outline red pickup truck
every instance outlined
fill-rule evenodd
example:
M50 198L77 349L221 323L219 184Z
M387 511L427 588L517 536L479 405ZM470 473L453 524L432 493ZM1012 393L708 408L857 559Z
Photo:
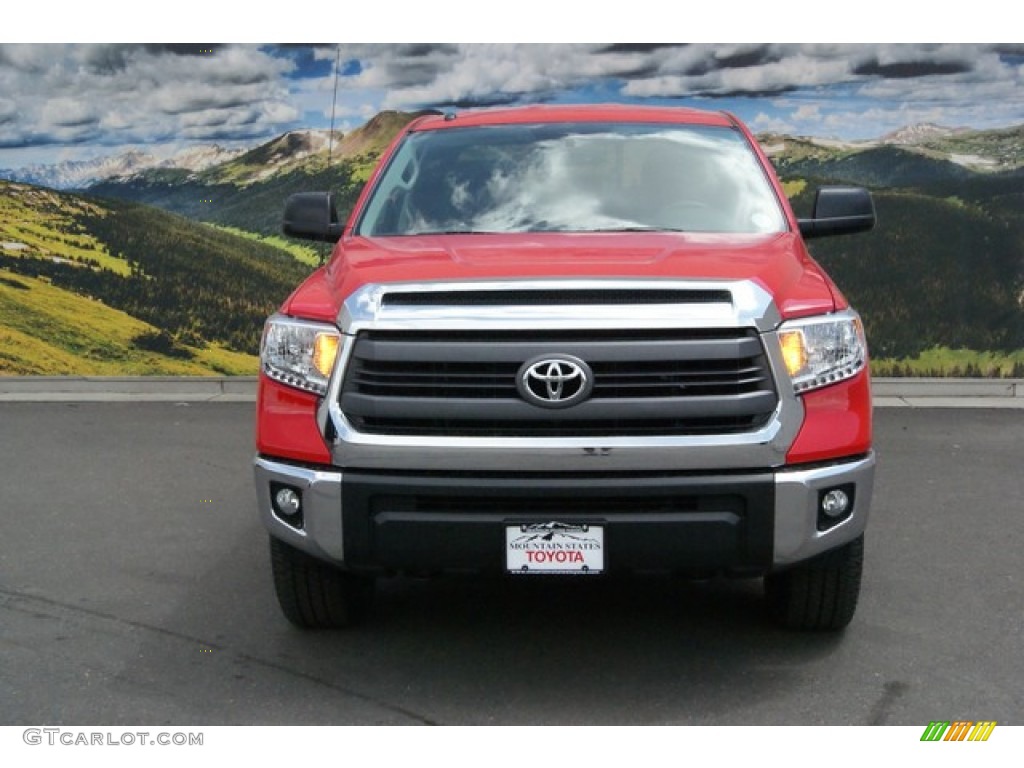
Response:
M869 230L876 220L870 194L856 187L818 189L811 218L796 219L772 168L749 130L732 115L666 107L607 105L530 107L419 117L389 147L345 223L340 220L331 193L301 193L286 204L284 231L293 236L336 243L330 261L306 279L267 322L262 339L255 472L259 510L268 531L278 603L289 620L303 627L346 626L361 616L379 574L504 573L515 578L583 578L635 572L764 578L768 613L788 628L836 630L848 625L857 605L874 470L868 354L861 320L804 246L807 238Z

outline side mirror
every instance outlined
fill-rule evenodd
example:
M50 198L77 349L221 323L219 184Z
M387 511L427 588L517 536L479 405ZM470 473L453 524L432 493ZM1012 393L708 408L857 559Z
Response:
M305 192L291 195L286 201L282 228L285 235L314 241L337 242L341 236L344 225L339 221L333 192Z
M876 220L874 205L870 192L866 189L855 187L827 186L818 190L815 197L813 212L813 218L798 220L800 232L805 239L867 231L874 227Z

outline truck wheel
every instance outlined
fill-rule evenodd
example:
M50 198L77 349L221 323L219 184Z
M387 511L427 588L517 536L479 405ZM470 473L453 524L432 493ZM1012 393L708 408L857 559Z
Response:
M846 545L793 568L765 577L765 588L769 609L773 619L783 626L792 629L817 631L842 629L849 624L855 612L860 591L863 557L863 535Z
M288 620L299 627L313 629L346 627L358 621L365 613L372 599L374 584L372 578L353 575L327 565L271 536L270 541L271 563L276 593L282 611Z

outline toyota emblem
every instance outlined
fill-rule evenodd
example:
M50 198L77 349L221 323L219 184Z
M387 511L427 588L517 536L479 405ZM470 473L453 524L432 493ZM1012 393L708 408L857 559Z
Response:
M546 355L529 360L520 367L517 378L518 389L523 399L534 405L547 408L564 408L578 404L589 396L593 387L593 374L589 366L581 359L568 355Z

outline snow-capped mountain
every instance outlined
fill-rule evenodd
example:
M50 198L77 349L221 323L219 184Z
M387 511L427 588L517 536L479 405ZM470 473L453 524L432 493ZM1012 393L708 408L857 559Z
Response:
M880 144L903 145L915 145L963 133L969 130L965 128L953 128L930 123L920 123L903 127L882 136L877 140Z
M0 179L22 182L57 189L83 189L98 182L116 178L127 178L147 170L169 168L186 170L194 173L235 158L245 149L228 149L215 145L198 145L183 149L168 157L161 157L153 153L134 149L85 161L65 161L53 164L37 164L15 169L0 169Z
M183 149L168 159L161 161L157 167L164 168L175 168L187 170L193 172L198 172L233 159L245 152L246 148L227 149L217 145L199 145Z
M237 169L226 164L221 170L236 182L249 183L271 177L319 156L326 155L331 144L331 135L329 130L296 130L284 134L268 142L239 155L237 159ZM335 132L336 139L342 134Z

